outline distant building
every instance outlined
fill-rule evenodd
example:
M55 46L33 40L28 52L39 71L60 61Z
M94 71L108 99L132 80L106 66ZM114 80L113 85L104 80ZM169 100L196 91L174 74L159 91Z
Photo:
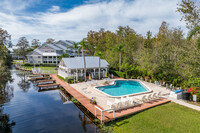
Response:
M10 45L12 46L7 48L9 50L10 54L11 55L13 59L23 59L23 56L19 55L16 55L14 51L18 49L19 49L19 47L14 45Z
M58 74L60 76L65 78L68 77L77 77L84 76L84 61L83 57L73 57L69 58L62 58L61 62L59 63ZM99 57L95 56L87 56L85 57L86 63L86 75L92 74L91 75L91 76L98 75L99 73ZM108 72L109 67L109 64L105 59L101 59L100 61L101 75L103 74L104 76L105 72Z
M65 40L61 40L59 41L54 44L44 44L41 46L37 48L33 51L31 52L27 55L28 59L28 63L53 63L58 64L59 62L59 61L58 57L64 53L68 53L71 56L75 56L74 53L74 49L71 48L72 44L73 46L73 41Z

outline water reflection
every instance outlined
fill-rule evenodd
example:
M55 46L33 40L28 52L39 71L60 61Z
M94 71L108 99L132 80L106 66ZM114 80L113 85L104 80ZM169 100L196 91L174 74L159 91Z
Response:
M13 87L7 85L8 82L12 83L13 81L13 79L12 79L10 71L6 69L8 68L1 66L0 69L0 104L2 104L10 101L10 100L13 96Z
M13 127L16 123L14 121L10 122L10 119L8 114L3 114L3 107L0 107L0 132L3 133L12 133L12 125Z
M28 73L24 73L16 70L11 70L11 74L14 80L13 82L9 82L5 85L4 89L8 92L12 92L10 97L13 97L12 100L7 100L8 104L3 105L4 110L1 113L7 114L5 121L0 120L0 121L8 124L7 127L11 127L6 131L10 131L12 129L14 133L29 133L35 133L42 132L47 133L51 132L62 133L66 132L73 133L80 133L84 132L89 133L93 133L96 131L96 127L84 113L76 105L71 102L71 97L64 91L57 90L39 91L37 87L31 82L27 80ZM13 124L12 121L17 122L13 129L11 128Z
M30 88L30 81L28 81L27 77L28 73L25 71L26 72L22 71L17 71L17 73L16 73L19 78L20 76L20 80L21 79L18 83L19 88L23 90L23 92L28 92L28 91Z

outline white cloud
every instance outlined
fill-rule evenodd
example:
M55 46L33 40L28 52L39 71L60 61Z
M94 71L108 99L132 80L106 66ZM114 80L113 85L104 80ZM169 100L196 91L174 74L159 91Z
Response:
M124 26L128 25L135 30L139 34L145 35L148 30L150 30L155 34L157 33L162 21L166 21L172 27L181 27L186 33L185 23L179 21L181 17L177 11L176 13L177 4L180 0L139 0L132 1L120 0L114 1L109 2L99 2L95 4L85 4L74 8L66 12L45 12L27 16L18 16L11 14L0 13L0 26L8 31L12 36L15 43L17 39L22 36L25 36L31 41L30 39L37 38L44 42L48 38L53 38L57 40L62 39L67 39L72 40L79 41L86 36L89 30L99 30L100 28L104 28L107 30L115 31L119 25ZM58 7L52 7L53 11L58 11Z
M60 11L60 7L58 6L52 6L51 9L48 10L52 12L56 12Z

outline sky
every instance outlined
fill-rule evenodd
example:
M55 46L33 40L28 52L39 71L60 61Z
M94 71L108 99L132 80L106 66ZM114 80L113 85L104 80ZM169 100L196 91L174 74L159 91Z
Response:
M67 40L80 41L87 36L87 33L91 30L97 31L101 28L115 32L119 26L128 26L135 30L139 34L145 36L147 31L151 31L155 35L157 34L162 21L166 21L170 27L180 27L186 35L188 31L184 21L180 21L181 17L180 13L176 12L177 4L181 2L181 0L0 0L0 27L7 31L11 36L13 44L16 44L19 38L23 36L27 38L30 43L32 39L38 39L43 42L48 38L52 38L56 40Z

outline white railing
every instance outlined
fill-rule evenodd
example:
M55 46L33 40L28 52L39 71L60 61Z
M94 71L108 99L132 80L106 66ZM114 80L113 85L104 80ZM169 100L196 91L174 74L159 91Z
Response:
M103 110L101 109L97 106L95 106L95 117L97 114L96 113L96 109L100 110L101 112L101 122L105 121L104 120L104 112L107 111L111 111L112 110L113 112L113 117L115 120L115 110L114 109L109 109Z

